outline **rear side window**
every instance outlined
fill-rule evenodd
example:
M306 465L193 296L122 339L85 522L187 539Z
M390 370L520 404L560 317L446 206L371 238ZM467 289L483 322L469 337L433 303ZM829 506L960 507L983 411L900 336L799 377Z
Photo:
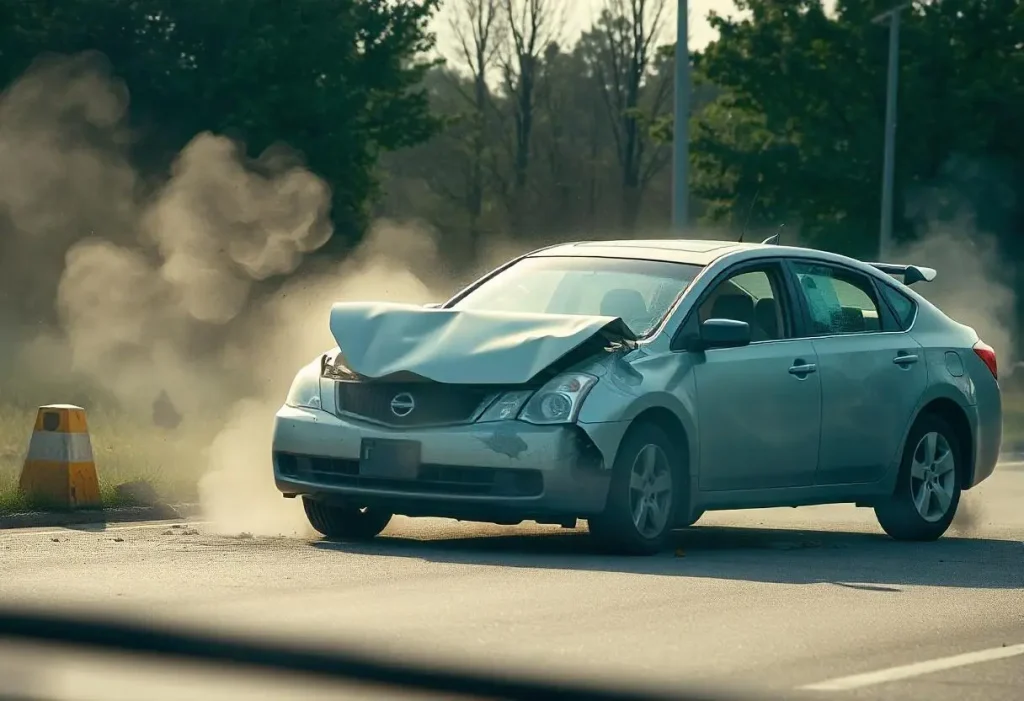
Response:
M916 303L901 292L889 285L885 284L880 284L881 292L886 301L892 309L901 330L908 330L914 319L916 310Z
M876 332L881 330L881 315L872 283L868 278L848 270L818 263L792 262L792 268L810 313L811 333L818 336L855 333Z

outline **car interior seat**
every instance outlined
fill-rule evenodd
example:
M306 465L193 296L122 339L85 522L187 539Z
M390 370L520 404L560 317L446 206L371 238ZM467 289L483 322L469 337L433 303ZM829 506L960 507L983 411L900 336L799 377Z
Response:
M852 333L863 332L867 330L867 325L862 310L856 307L846 306L842 306L839 325L842 332L847 333Z
M836 322L830 318L827 304L812 277L806 276L800 276L800 283L810 308L811 318L811 326L814 332L820 334L828 334Z
M754 308L755 318L758 325L763 330L768 340L776 340L782 337L780 326L779 328L778 307L775 298L764 298L757 301Z
M643 297L637 290L625 288L620 288L607 291L601 300L600 315L622 318L625 323L631 327L639 323L644 323L648 320L649 312L647 305Z
M729 319L744 322L754 327L755 323L754 316L754 304L752 299L745 294L719 295L712 308L710 318Z

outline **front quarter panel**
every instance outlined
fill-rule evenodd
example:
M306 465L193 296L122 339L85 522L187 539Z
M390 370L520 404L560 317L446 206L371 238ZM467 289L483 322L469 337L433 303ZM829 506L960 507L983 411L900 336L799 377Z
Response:
M677 419L688 437L696 437L695 386L691 354L673 352L648 344L624 356L616 356L608 362L600 365L596 372L601 377L581 407L578 422L592 436L599 425L614 424L620 428L613 437L604 432L604 445L598 445L609 459L609 467L620 440L632 422L645 411L651 409L667 410ZM685 440L689 448L689 465L697 465L697 446L695 440ZM614 440L615 446L608 445L609 440Z

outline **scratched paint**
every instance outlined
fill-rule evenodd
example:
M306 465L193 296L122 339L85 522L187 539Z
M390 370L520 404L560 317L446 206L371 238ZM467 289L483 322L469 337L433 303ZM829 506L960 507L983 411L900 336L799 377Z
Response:
M528 444L513 430L509 428L502 428L489 435L479 439L486 446L493 451L505 455L514 460L518 459L522 453L528 449Z

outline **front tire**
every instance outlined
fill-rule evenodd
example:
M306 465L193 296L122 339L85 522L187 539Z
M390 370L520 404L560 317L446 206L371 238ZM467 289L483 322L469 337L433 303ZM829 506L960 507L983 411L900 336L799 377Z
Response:
M876 506L875 511L879 524L890 537L904 541L934 541L945 533L953 521L961 496L961 479L963 467L963 454L955 432L940 416L926 414L917 421L908 436L894 494L886 501Z
M309 523L316 531L329 538L356 540L370 540L382 532L391 520L393 514L369 508L362 509L352 506L331 505L306 497L302 497L303 505Z
M663 430L652 424L638 424L630 429L619 448L613 468L605 510L602 514L591 518L588 523L590 532L602 549L619 554L638 555L652 555L664 549L671 534L685 479L680 451Z

